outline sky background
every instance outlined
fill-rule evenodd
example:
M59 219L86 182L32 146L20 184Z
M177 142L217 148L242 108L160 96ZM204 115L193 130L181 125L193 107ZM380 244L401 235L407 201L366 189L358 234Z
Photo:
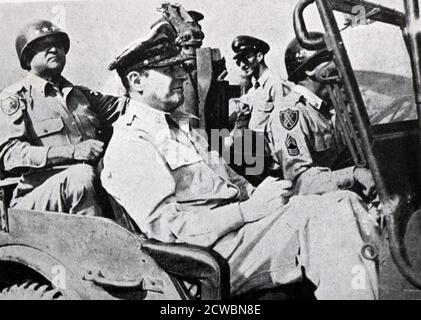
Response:
M64 75L72 82L85 85L95 89L107 89L115 76L107 70L107 66L114 56L135 39L142 37L147 33L151 24L161 17L157 9L163 1L159 0L87 0L65 1L0 1L0 26L2 33L0 40L0 89L24 77L26 72L21 70L15 51L15 38L20 28L35 19L47 19L62 25L69 34L72 42ZM285 49L294 35L292 24L292 13L297 0L176 0L187 9L200 11L206 16L202 24L205 34L204 47L220 48L222 54L226 59L229 73L228 80L232 83L238 83L239 79L237 68L232 59L231 43L234 37L240 34L247 34L266 40L272 47L267 56L267 64L282 77L286 77L283 57ZM343 33L355 69L360 69L398 74L408 74L410 69L401 43L399 30L377 23L372 25L349 29ZM309 9L306 16L311 30L321 30L321 25L315 9ZM381 4L403 11L403 0L382 0ZM343 21L343 15L339 15L339 24Z

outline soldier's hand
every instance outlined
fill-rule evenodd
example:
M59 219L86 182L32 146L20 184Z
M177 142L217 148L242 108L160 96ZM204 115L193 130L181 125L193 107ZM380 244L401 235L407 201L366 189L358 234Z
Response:
M366 168L356 167L354 170L354 178L356 182L358 182L361 188L363 193L368 199L372 199L376 197L376 188L373 176L372 175L370 170Z
M104 143L100 141L92 139L85 141L78 144L74 146L75 150L74 155L74 159L76 160L92 162L96 161L101 155L103 153L104 147Z
M241 101L239 98L233 98L229 100L229 123L232 125L244 127L243 121L248 121L249 117L250 118L251 111L249 106Z
M251 197L246 201L241 203L240 206L243 216L244 222L251 222L259 220L271 214L272 213L280 211L284 205L288 202L292 194L292 185L291 181L283 180L277 179L279 178L268 177L255 189Z

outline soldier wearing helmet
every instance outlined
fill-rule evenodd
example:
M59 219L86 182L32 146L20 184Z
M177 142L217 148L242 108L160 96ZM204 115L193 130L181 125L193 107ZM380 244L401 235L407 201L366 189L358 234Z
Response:
M283 177L294 182L297 194L318 194L340 189L353 189L361 191L370 198L375 192L373 177L367 168L349 167L349 160L341 164L338 160L346 151L344 145L335 129L335 123L333 110L325 84L318 81L317 74L323 71L331 75L337 72L331 52L325 47L317 51L305 50L294 38L287 47L285 55L285 62L289 80L297 84L292 89L291 93L278 102L268 123L267 132L267 143L274 161L273 169L282 173ZM322 37L322 33L310 33L309 37Z
M37 51L35 47L41 40L60 43L66 54L67 54L70 48L70 41L67 34L49 21L40 20L33 23L26 25L20 32L16 39L16 51L22 68L29 71L31 69L30 64L33 57Z
M21 176L20 182L14 191L11 207L15 208L54 211L87 215L101 215L101 206L97 199L99 188L99 182L95 172L95 167L104 149L104 142L100 141L99 132L114 121L127 102L127 98L120 98L105 96L83 87L74 85L61 75L66 63L66 55L70 47L70 40L66 33L49 21L39 20L25 26L16 38L16 50L22 69L29 71L25 78L5 89L0 95L0 171L3 176Z

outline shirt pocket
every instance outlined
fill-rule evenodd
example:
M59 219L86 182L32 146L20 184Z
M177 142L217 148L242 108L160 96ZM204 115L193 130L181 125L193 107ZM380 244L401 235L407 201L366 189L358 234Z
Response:
M41 120L34 121L33 123L33 127L35 132L39 138L59 132L64 128L64 124L61 118L57 117L58 118L53 118Z
M51 118L40 120L33 121L32 126L33 124L33 129L37 138L41 141L42 145L47 146L59 145L68 144L67 135L63 132L64 126L63 120L59 117Z
M204 160L197 153L194 149L188 147L178 143L172 140L167 140L163 143L160 143L158 149L161 154L164 158L171 170L175 170L181 168L179 167L188 166Z
M263 102L265 103L258 104L254 106L253 107L252 113L249 125L249 129L260 132L263 132L266 124L274 108L274 106L273 102Z
M269 113L271 113L274 108L274 103L270 101L266 101L266 102L259 104L256 105L256 110L260 112Z
M320 132L318 133L314 133L314 135L311 141L312 146L316 152L321 152L326 151L332 148L333 146L334 135L330 132L326 132L324 133Z

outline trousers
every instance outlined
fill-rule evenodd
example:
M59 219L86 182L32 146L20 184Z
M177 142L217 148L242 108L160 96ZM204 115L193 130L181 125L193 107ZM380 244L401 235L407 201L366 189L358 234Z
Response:
M259 221L250 223L218 240L213 249L229 261L231 273L231 294L236 295L252 290L272 288L301 281L305 275L316 287L315 295L317 299L340 300L369 300L378 298L378 274L375 262L364 259L361 252L364 243L361 237L353 210L366 210L363 201L355 194L346 190L322 195L293 197L281 212L274 212Z
M21 196L13 196L10 207L18 209L45 211L50 211L74 214L90 216L102 216L102 209L98 199L100 191L99 179L94 167L86 164L76 164L52 176L28 193Z

